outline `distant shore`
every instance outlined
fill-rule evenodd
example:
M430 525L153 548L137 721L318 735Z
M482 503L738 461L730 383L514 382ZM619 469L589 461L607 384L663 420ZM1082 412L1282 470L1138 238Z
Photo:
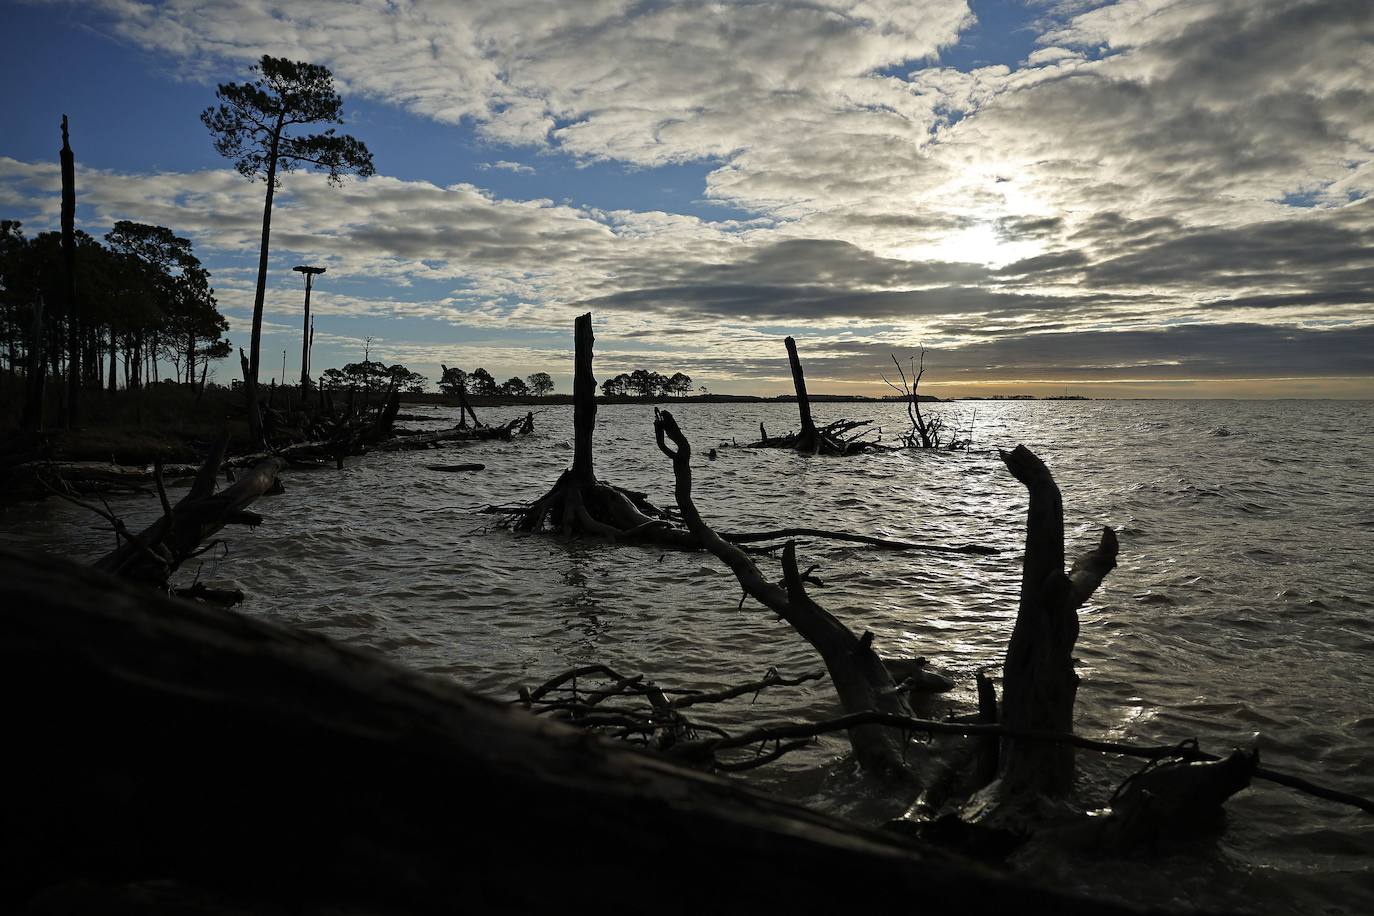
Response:
M696 403L796 403L796 395L786 394L774 396L708 394L704 395L640 397L624 395L609 396L597 395L597 404L669 404ZM572 404L573 399L571 394L555 394L542 396L524 395L469 395L468 400L475 406L542 406ZM1019 395L951 398L940 398L930 395L917 395L921 403L946 403L961 401L1092 400L1081 396L1057 396L1041 398L1027 395ZM904 403L906 398L894 396L878 397L854 395L810 394L808 399L814 403ZM428 392L401 395L402 402L413 404L438 404L457 407L457 396Z

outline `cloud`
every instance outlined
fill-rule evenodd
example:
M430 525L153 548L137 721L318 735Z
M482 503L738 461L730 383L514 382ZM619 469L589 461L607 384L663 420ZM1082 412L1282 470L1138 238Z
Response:
M536 170L530 166L516 162L503 160L487 163L478 163L477 168L484 171L493 170L503 170L518 174L534 174Z
M107 0L103 27L127 41L180 58L189 72L217 80L266 52L329 64L347 88L443 123L470 125L481 137L579 161L610 160L647 168L696 160L709 164L703 195L752 215L715 224L667 212L605 211L546 200L507 200L481 188L379 177L333 190L311 176L290 176L274 222L278 250L319 259L336 278L370 278L388 289L340 296L356 314L418 315L470 326L562 327L572 309L608 309L631 340L673 339L682 349L729 346L742 360L765 354L774 330L806 323L820 340L844 327L880 345L936 339L990 368L1038 351L1085 366L1123 365L1121 346L1178 348L1146 359L1162 375L1214 358L1219 371L1289 372L1276 359L1245 363L1223 344L1228 339L1273 355L1288 333L1304 355L1319 341L1340 347L1370 326L1374 267L1374 7L1345 0L1064 0L1035 3L1039 47L1024 59L960 72L939 59L976 20L965 0L685 0L681 2L478 0L468 3L337 4L322 0ZM255 246L259 187L218 171L140 175L104 173L81 202L88 223L130 218L172 226L227 256ZM53 219L52 168L0 160L0 205ZM528 175L532 167L503 158L483 167ZM1320 374L1323 365L1305 356L1289 362ZM1077 356L1057 343L1077 335Z

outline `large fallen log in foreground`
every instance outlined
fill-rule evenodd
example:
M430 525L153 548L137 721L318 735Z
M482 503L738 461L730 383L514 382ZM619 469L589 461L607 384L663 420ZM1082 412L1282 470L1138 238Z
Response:
M596 911L713 912L765 906L778 913L878 905L891 912L952 912L968 908L1065 913L1109 913L1129 910L1058 894L763 795L536 717L309 633L164 597L55 557L0 551L0 685L6 729L7 791L0 798L0 909L6 912L291 913L531 912L586 907Z

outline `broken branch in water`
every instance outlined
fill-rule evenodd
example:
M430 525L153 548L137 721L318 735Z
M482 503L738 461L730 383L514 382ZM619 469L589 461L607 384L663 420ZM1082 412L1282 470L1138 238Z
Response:
M686 526L702 545L731 569L745 592L784 619L821 655L843 708L850 713L875 710L900 716L912 715L906 697L872 647L872 634L857 635L809 597L796 561L795 542L787 542L782 557L784 580L780 586L762 575L748 554L716 533L702 518L692 497L691 446L670 412L656 410L655 435L658 447L673 463L677 503ZM904 736L892 730L861 723L850 731L850 740L861 766L875 774L910 782L919 781L914 769L908 764Z
M823 529L798 527L759 532L723 532L720 536L731 543L740 544L805 537L860 543L881 549L899 551L925 551L982 555L993 555L1000 552L995 548L979 544L967 544L954 546L922 543L882 538Z

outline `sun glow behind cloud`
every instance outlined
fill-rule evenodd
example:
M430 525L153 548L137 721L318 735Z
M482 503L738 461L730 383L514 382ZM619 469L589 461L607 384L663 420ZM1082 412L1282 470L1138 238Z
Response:
M831 384L872 384L890 349L924 340L946 379L971 372L1008 385L1089 365L1163 383L1184 355L1199 377L1253 378L1297 366L1316 375L1374 373L1364 340L1374 331L1372 181L1374 12L1343 0L1190 0L1186 3L1007 4L1020 44L996 32L993 3L978 4L979 28L964 0L813 0L576 4L515 0L351 6L320 0L67 1L30 16L67 10L85 33L101 32L102 73L137 67L130 44L212 83L242 77L245 64L265 52L326 63L347 86L348 129L370 143L394 133L374 179L333 190L304 175L289 176L279 200L273 255L329 260L320 313L332 298L341 337L382 336L423 350L496 345L497 336L540 341L548 362L488 369L561 372L568 316L590 307L614 336L706 373L715 390L757 390L758 378L780 378L776 337L792 332L817 354L837 327L855 337L808 371ZM85 114L79 160L90 181L81 187L83 228L102 234L113 217L168 224L192 237L213 268L226 309L244 311L261 193L220 164L182 164L180 147L157 134L157 155L104 164L93 115ZM49 140L21 154L0 137L0 199L30 232L51 228L56 210ZM32 134L51 129L49 112L70 88L37 86ZM269 284L269 315L297 308L296 288ZM411 150L447 157L442 178ZM209 148L196 126L183 145Z
M892 256L911 261L932 261L975 264L996 268L1040 254L1046 248L1041 242L1031 239L1016 240L1003 238L992 222L988 221L948 233L937 239L893 249Z

